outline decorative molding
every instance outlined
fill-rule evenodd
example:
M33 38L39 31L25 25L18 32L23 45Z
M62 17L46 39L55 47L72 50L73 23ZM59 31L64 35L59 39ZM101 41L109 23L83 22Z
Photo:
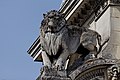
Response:
M70 77L72 78L72 80L76 79L76 80L79 80L80 79L80 80L83 80L83 79L80 79L83 76L84 77L85 76L86 77L85 75L90 73L89 72L94 71L94 70L98 70L98 73L99 73L99 69L106 69L109 66L116 64L117 60L111 60L111 59L94 59L94 60L90 60L83 64L83 65L79 66L77 69L73 71L69 76ZM102 76L102 75L99 75L99 76ZM87 71L88 73L86 73ZM95 75L95 74L92 74ZM104 70L103 70L104 71ZM81 76L81 77L80 76ZM79 77L80 77L80 78Z
M118 73L120 73L120 67L116 64L114 65L109 67L107 71L108 73L107 72L108 76L108 80L118 80L119 78L118 77Z
M120 4L120 0L109 0L113 3Z

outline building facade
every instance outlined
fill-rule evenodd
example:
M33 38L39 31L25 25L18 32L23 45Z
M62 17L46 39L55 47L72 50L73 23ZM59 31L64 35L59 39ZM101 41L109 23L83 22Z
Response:
M71 57L71 61L76 61L75 65L72 66L72 68L68 68L69 70L68 74L69 78L67 79L57 79L60 80L120 80L120 74L119 70L120 66L120 60L119 62L120 56L120 0L64 0L59 10L60 12L64 13L68 25L76 25L80 27L85 27L93 30L99 33L101 36L102 41L100 42L104 44L105 45L103 45L99 54L98 53L98 58L92 60L86 61L81 65L76 65L79 64L79 61L75 59L78 58L78 55L74 55ZM32 58L33 56L34 61L37 61L42 62L41 50L40 45L41 47L40 40L40 39L39 36L29 49L28 52L28 53ZM58 80L56 79L45 79L48 80ZM109 42L104 43L107 39L108 41ZM68 64L72 64L70 63L68 62ZM40 80L39 77L38 80ZM98 45L97 47L99 47Z

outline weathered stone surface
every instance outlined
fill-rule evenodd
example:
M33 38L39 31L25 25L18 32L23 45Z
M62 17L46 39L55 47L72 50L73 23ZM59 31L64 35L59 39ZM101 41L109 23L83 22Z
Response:
M95 21L91 22L93 23L86 22L86 25L91 25L90 26L88 30L88 26L86 27L82 26L82 25L77 18L78 17L72 17L73 21L77 26L66 25L65 21L64 20L62 26L58 25L59 21L56 23L57 18L56 20L51 19L54 17L55 19L57 15L61 16L60 15L56 13L52 12L54 13L48 12L48 14L44 17L48 16L48 21L46 22L43 21L41 33L43 38L47 37L46 42L42 40L43 53L41 54L45 53L45 55L42 55L44 64L45 64L46 69L45 67L41 73L40 80L118 80L120 76L120 60L119 62L120 56L120 30L119 26L120 26L119 22L120 20L120 7L110 6L114 3L119 3L119 0L110 0L110 5L109 5L108 1L103 1L91 1L91 8L95 9L95 5L96 7L94 17L96 17ZM85 8L80 9L82 15L88 15L88 14L87 10L82 10L86 8L83 6ZM72 56L71 53L78 53L78 55L76 55ZM84 33L87 33L88 38L87 39L86 34L84 38ZM100 53L99 57L93 57L95 56L99 54L97 53ZM97 33L93 35L92 34L90 31ZM56 37L60 35L61 35L63 36L58 38ZM99 34L100 39L101 40L97 39ZM81 49L84 51L77 51ZM96 5L100 2L100 5ZM76 48L76 42L78 43ZM61 49L60 52L57 50ZM85 50L85 52L83 48L87 49ZM81 26L83 27L81 29L80 25ZM82 45L82 48L79 46ZM70 64L69 60L70 61L72 62ZM79 16L79 12L77 15ZM63 42L62 38L64 38ZM68 61L67 65L66 61ZM44 19L47 20L47 18ZM62 24L62 19L61 22ZM64 29L63 31L61 30ZM61 47L58 46L60 45ZM65 54L64 52L65 49Z
M112 46L114 46L114 49L111 49L111 51L108 51L114 54L112 55L116 57L114 58L120 59L120 53L119 55L120 51L119 53L120 47L119 49L120 43L120 31L119 33L120 27L119 28L120 24L119 25L120 18L120 6L110 6L111 12L110 10L111 15L111 19L110 17L111 23L110 21L111 25L111 37L110 35L111 39L111 40L109 44Z
M52 68L62 69L60 68L65 68L65 63L69 55L76 52L78 47L79 47L80 43L80 36L82 32L84 29L82 31L82 27L81 29L77 26L69 26L66 24L66 20L65 20L63 15L59 11L53 10L49 12L45 15L41 25L41 38L40 36L42 50L43 52L42 54L44 66L48 66L49 68L53 67Z
M104 42L108 37L109 39L111 32L111 30L110 25L111 27L110 18L110 8L108 8L104 13L104 14L100 16L100 18L96 21L95 25L96 23L95 27L96 25L96 29L95 30L100 34L102 38L102 42Z
M106 78L108 78L107 74L106 71L107 73L107 68L108 68L112 65L116 65L117 61L118 60L104 59L92 59L94 60L89 60L85 63L77 68L77 69L72 72L70 72L72 73L68 76L71 77L72 80L85 80L83 79L88 80L97 80L95 79L102 80L109 80Z
M44 66L47 66L49 68L55 68L59 70L63 69L61 68L65 69L66 62L69 57L71 57L71 54L75 54L76 53L82 54L82 56L86 57L87 54L91 54L87 57L89 58L93 58L97 57L97 56L101 49L100 49L96 47L98 45L100 48L104 45L102 44L101 43L101 35L97 32L93 30L89 29L86 27L81 27L73 25L67 25L63 15L59 12L60 11L52 10L46 14L44 14L44 18L41 24L41 29L40 27L41 32L40 37L40 42L42 49L41 47L42 52L41 53L43 60ZM90 52L87 53L86 51L80 52L80 50L79 49L83 47Z
M119 75L118 75L120 72L120 67L119 63L120 61L116 59L115 60L111 59L96 59L98 58L94 59L88 60L84 63L68 74L68 73L65 72L67 71L55 71L57 70L50 68L52 69L44 68L46 69L46 73L43 73L38 80L85 80L83 79L88 80L107 80L116 79L118 80Z
M59 71L55 69L51 68L50 69L47 67L43 67L41 70L41 75L39 80L71 80L67 75L66 70L63 70Z

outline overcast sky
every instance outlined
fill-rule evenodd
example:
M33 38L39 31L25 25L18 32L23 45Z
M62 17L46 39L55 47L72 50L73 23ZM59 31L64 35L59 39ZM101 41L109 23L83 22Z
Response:
M62 1L63 0L0 0L0 80L35 80L38 76L40 73L40 71L41 63L37 63L33 61L33 60L27 53L27 51L32 44L38 36L39 34L39 29L40 23L43 18L42 14L45 13L45 12L53 9L58 10Z

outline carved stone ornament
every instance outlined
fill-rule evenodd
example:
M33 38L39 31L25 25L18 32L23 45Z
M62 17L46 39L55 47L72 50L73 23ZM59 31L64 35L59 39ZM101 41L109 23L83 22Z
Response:
M108 69L108 80L119 80L118 77L118 73L120 73L120 69L118 68L120 68L117 64L115 65L114 65L109 68Z
M83 77L84 78L88 76L89 74L90 77L86 80L89 80L91 77L91 79L96 77L99 76L103 76L103 78L105 73L106 74L105 72L107 72L107 68L108 66L116 64L116 60L106 59L94 59L90 60L86 62L80 66L75 70L71 73L70 74L69 76L73 79L71 80L74 80L77 76L78 78L77 80L81 79L79 80L85 80L83 79L81 78ZM104 73L104 74L100 74L103 73ZM85 73L87 74L84 74ZM79 77L78 76L79 74Z
M120 1L120 0L111 0L112 3L118 3L119 5Z
M40 41L42 53L42 57L44 66L42 71L42 75L40 76L50 76L54 75L54 73L60 76L67 76L66 73L67 65L69 68L69 64L66 64L71 62L66 62L71 59L72 55L73 54L77 53L83 55L80 58L82 63L85 60L97 58L98 53L100 52L102 47L108 40L102 44L101 43L101 38L100 34L95 31L89 29L84 27L81 27L73 25L67 25L65 18L64 19L64 14L60 13L61 12L54 10L50 10L52 11L47 12L47 14L44 14L44 19L42 21L40 29ZM86 49L87 52L81 52L83 48ZM99 48L96 47L97 43L99 46ZM53 74L51 73L52 71L53 73ZM73 62L75 62L74 60Z

